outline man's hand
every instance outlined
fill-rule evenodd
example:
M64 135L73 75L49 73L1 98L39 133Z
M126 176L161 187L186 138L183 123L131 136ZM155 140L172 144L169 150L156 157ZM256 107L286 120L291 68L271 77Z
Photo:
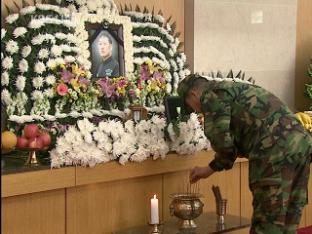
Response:
M191 170L190 175L190 182L191 184L194 183L203 178L206 178L213 174L215 172L208 166L206 167L196 167Z

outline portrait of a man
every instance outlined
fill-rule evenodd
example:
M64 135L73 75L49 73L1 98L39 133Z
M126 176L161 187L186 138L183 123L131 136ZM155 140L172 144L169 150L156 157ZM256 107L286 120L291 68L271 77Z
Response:
M114 59L112 55L113 49L113 44L112 39L107 35L103 34L99 36L98 43L97 45L101 60L99 65L97 69L96 76L98 77L102 77L106 76L111 77L115 77L119 76L119 66L118 62Z
M116 77L120 76L120 71L118 59L118 45L117 43L111 35L103 30L97 37L94 41L92 45L92 71L93 75L97 78L104 77Z
M125 54L124 46L123 33L123 29L122 25L108 24L91 23L87 23L85 26L88 32L89 36L89 49L91 57L90 56L92 66L91 69L93 79L97 79L107 77L117 77L125 75L125 61L124 52Z

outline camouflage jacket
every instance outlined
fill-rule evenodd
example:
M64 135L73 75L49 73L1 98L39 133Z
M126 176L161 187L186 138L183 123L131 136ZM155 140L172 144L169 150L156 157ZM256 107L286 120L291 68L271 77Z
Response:
M274 155L275 150L270 150L277 145L288 154L291 152L294 154L299 150L297 145L300 145L300 150L304 150L308 154L312 153L312 139L308 132L304 129L289 108L285 105L274 95L262 88L255 85L225 81L218 82L212 81L208 81L200 100L201 102L201 108L204 115L204 130L205 134L210 141L212 147L216 153L215 158L209 165L213 170L218 171L232 168L234 162L238 156L249 158L250 161L259 156L259 152L263 152L262 157L270 157L276 161L283 160L284 154L280 153L281 156ZM291 137L294 132L297 137Z

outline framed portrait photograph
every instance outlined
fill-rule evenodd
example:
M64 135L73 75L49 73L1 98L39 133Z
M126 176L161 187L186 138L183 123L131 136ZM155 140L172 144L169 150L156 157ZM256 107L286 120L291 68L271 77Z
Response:
M123 29L122 25L109 24L105 24L95 23L96 24L86 23L86 29L89 35L89 46L91 58L91 63L92 65L91 70L93 77L93 79L97 79L105 77L117 77L126 75L125 74L124 43L123 36Z

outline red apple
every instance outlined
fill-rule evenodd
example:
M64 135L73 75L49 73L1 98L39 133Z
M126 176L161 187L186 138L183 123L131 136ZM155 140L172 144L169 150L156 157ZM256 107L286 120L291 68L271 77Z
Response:
M17 143L16 147L19 148L26 148L28 145L28 140L24 137L18 137L17 139Z
M37 125L35 124L29 124L25 126L24 129L24 136L29 139L36 138L38 134L38 130L39 130Z
M39 140L40 138L43 144L43 146L49 146L51 142L51 137L49 133L48 132L44 132L39 135Z
M30 139L29 142L28 147L31 149L42 149L43 147L43 143L41 139L39 138L32 138L34 139Z

